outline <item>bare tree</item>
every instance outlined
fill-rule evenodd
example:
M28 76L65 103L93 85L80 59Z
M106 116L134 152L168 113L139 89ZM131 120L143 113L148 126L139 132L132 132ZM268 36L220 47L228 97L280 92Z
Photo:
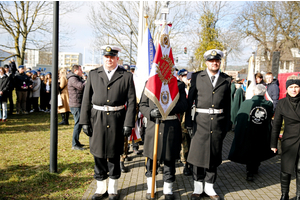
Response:
M24 64L25 52L26 49L50 49L52 42L51 32L52 34L52 27L53 3L48 1L2 1L0 4L0 34L4 35L8 35L8 39L7 44L0 44L0 46L14 52L10 57L17 56L17 63L20 65ZM75 4L63 3L61 9L61 15L75 10L79 5ZM62 38L66 38L67 32L60 32ZM5 58L8 59L9 57Z
M226 50L228 56L232 59L239 56L241 53L242 42L242 38L231 29L232 21L231 20L236 13L240 6L234 2L218 1L220 2L214 1L200 1L196 2L194 16L194 22L196 19L198 23L194 25L193 38L193 47L196 51L202 43L201 34L203 31L201 25L201 21L199 21L202 17L212 13L214 17L214 21L211 28L216 30L218 35L217 40L221 42L223 47L224 48L220 50ZM199 66L194 65L194 67L200 68L201 62L201 56L197 55L197 50L195 56L199 62L198 61Z
M94 2L91 6L91 12L89 16L89 21L94 29L95 39L94 46L99 50L100 46L107 44L116 45L120 46L123 50L120 56L127 62L129 62L130 54L130 50L131 32L132 34L132 63L136 62L135 58L137 53L138 43L138 30L139 8L139 2L133 1L123 1L109 2L101 1L99 2ZM180 49L177 47L179 39L186 30L188 26L191 14L188 9L188 2L171 2L169 5L170 14L168 15L167 20L173 23L170 29L170 37L172 44L173 51L175 52ZM149 5L148 20L148 26L153 38L157 35L161 28L155 25L155 20L161 19L161 14L162 2L156 1L151 5Z
M244 7L242 11L235 20L236 24L235 28L236 32L241 33L243 38L254 39L262 49L261 55L263 56L267 70L267 71L271 71L271 63L274 50L275 51L279 51L285 48L285 44L289 41L293 41L295 45L299 39L299 13L297 13L293 2L263 1L265 2L247 2Z

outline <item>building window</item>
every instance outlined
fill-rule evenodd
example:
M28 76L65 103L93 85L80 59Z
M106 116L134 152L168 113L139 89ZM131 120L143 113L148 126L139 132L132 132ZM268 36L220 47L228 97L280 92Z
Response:
M282 69L283 71L284 67L284 62L280 61L279 63L280 69Z
M77 58L77 56L76 55L72 55L72 58Z
M285 69L288 70L290 69L290 61L286 61L286 65Z

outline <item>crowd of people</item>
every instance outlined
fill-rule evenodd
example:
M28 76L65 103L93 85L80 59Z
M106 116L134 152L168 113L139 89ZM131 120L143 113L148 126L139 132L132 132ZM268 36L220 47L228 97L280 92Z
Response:
M253 96L250 100L245 98L246 89L244 80L234 80L226 74L220 71L220 65L223 55L222 51L215 49L205 52L204 57L207 69L196 72L189 72L185 69L176 70L179 93L178 100L167 117L162 121L162 116L155 102L143 93L140 99L136 97L133 77L134 67L118 65L120 47L106 45L102 47L104 65L85 74L80 65L73 65L70 71L62 68L59 72L59 95L61 99L57 112L61 114L62 120L58 125L69 125L69 112L74 116L74 124L72 140L72 150L86 150L79 140L81 129L89 138L89 147L95 163L94 177L97 181L97 190L91 199L96 200L108 197L112 200L119 199L118 189L118 180L122 173L129 171L124 165L124 161L128 158L128 140L133 144L135 154L141 154L138 150L138 141L142 140L146 162L147 193L145 199L151 199L151 190L156 191L156 183L153 188L153 163L153 147L156 122L159 121L159 130L157 150L157 162L158 168L163 174L163 192L166 200L175 199L172 189L175 181L176 161L182 162L184 166L183 175L192 176L194 183L194 189L191 196L191 200L200 200L202 193L207 194L211 199L216 200L221 199L214 189L214 185L217 180L217 168L222 162L222 151L223 141L228 131L234 131L234 137L228 158L232 161L246 165L246 181L254 181L254 175L258 173L261 162L276 155L279 136L284 119L284 133L282 137L282 157L280 177L282 192L281 200L289 199L289 187L292 173L296 171L297 188L296 199L300 199L300 135L299 131L300 117L300 80L298 76L289 76L286 83L287 97L279 100L279 84L271 72L266 73L265 77L260 73L255 74L256 84L253 89ZM11 63L0 68L0 98L2 111L0 115L1 121L7 121L7 100L10 100L10 115L13 111L12 92L15 88L17 98L16 114L42 111L49 112L51 108L51 72L43 74L38 70L27 69L22 64L15 71ZM141 120L138 124L141 138L131 137L136 130L136 120Z

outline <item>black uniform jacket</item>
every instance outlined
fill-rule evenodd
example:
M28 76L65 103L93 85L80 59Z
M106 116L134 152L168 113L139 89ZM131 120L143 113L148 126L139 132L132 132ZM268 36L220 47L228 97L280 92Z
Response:
M117 157L123 153L124 137L122 131L124 126L130 127L134 127L136 110L136 97L132 73L128 72L120 67L119 66L109 82L108 78L102 66L98 68L90 71L85 87L81 109L80 121L79 123L83 125L87 125L91 124L93 129L93 133L89 140L90 144L90 152L95 156L101 158L110 158ZM91 107L92 105L103 106L105 105L110 106L121 106L126 104L127 108L117 111L103 111L97 110Z
M276 107L275 114L272 131L271 142L271 148L277 148L278 137L280 133L282 122L284 119L284 132L281 141L282 154L281 155L281 171L291 174L293 174L295 170L296 161L299 150L300 142L300 103L298 103L296 110L294 110L288 98L282 98L278 103Z
M161 121L159 125L158 139L157 156L157 160L164 161L164 160L171 161L179 158L179 152L180 154L182 135L181 128L181 124L178 117L178 119ZM144 148L144 156L148 157L153 159L153 150L155 131L155 119L149 116L152 109L157 108L155 104L143 93L139 105L140 112L147 118L147 126L145 131ZM178 101L170 113L169 116L182 113L186 111L188 104L186 98L185 88L185 84L179 81L178 84L179 94L180 96Z
M268 159L276 155L271 150L269 146L270 142L271 132L271 122L273 114L273 106L272 102L265 100L263 96L255 96L250 99L243 102L237 114L235 121L235 134L229 155L229 159L232 161L244 164L257 163Z
M209 76L206 70L192 74L191 85L188 96L189 109L187 110L186 117L186 127L192 127L195 134L191 141L190 151L188 157L188 162L196 166L206 168L216 167L222 163L222 144L227 132L231 127L230 115L231 97L231 78L226 74L221 72L219 76L215 87L213 87ZM191 108L194 102L196 107L197 108L206 109L210 108L219 109L223 109L223 113L219 114L195 113L195 118L192 122L191 115Z

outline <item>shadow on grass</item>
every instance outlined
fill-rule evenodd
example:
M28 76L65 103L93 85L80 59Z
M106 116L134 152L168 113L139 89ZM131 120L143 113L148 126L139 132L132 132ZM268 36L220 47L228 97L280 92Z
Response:
M17 134L23 132L33 132L46 131L50 131L50 115L49 113L39 112L34 112L36 113L31 113L27 115L19 114L21 115L9 115L7 122L1 122L0 125L0 134ZM58 130L61 131L72 129L73 132L74 122L74 121L72 117L70 115L69 121L70 125L58 125ZM58 124L61 120L61 117L58 117ZM59 113L58 116L60 116Z
M58 164L58 173L49 173L49 166L19 165L15 165L9 166L4 170L0 170L0 174L2 175L0 185L0 199L69 199L79 199L77 197L70 194L79 189L84 190L83 186L89 185L92 180L91 174L86 173L86 175L78 175L83 171L93 168L94 162L81 162L83 163L61 164L63 163ZM51 194L52 193L58 193L56 194Z

